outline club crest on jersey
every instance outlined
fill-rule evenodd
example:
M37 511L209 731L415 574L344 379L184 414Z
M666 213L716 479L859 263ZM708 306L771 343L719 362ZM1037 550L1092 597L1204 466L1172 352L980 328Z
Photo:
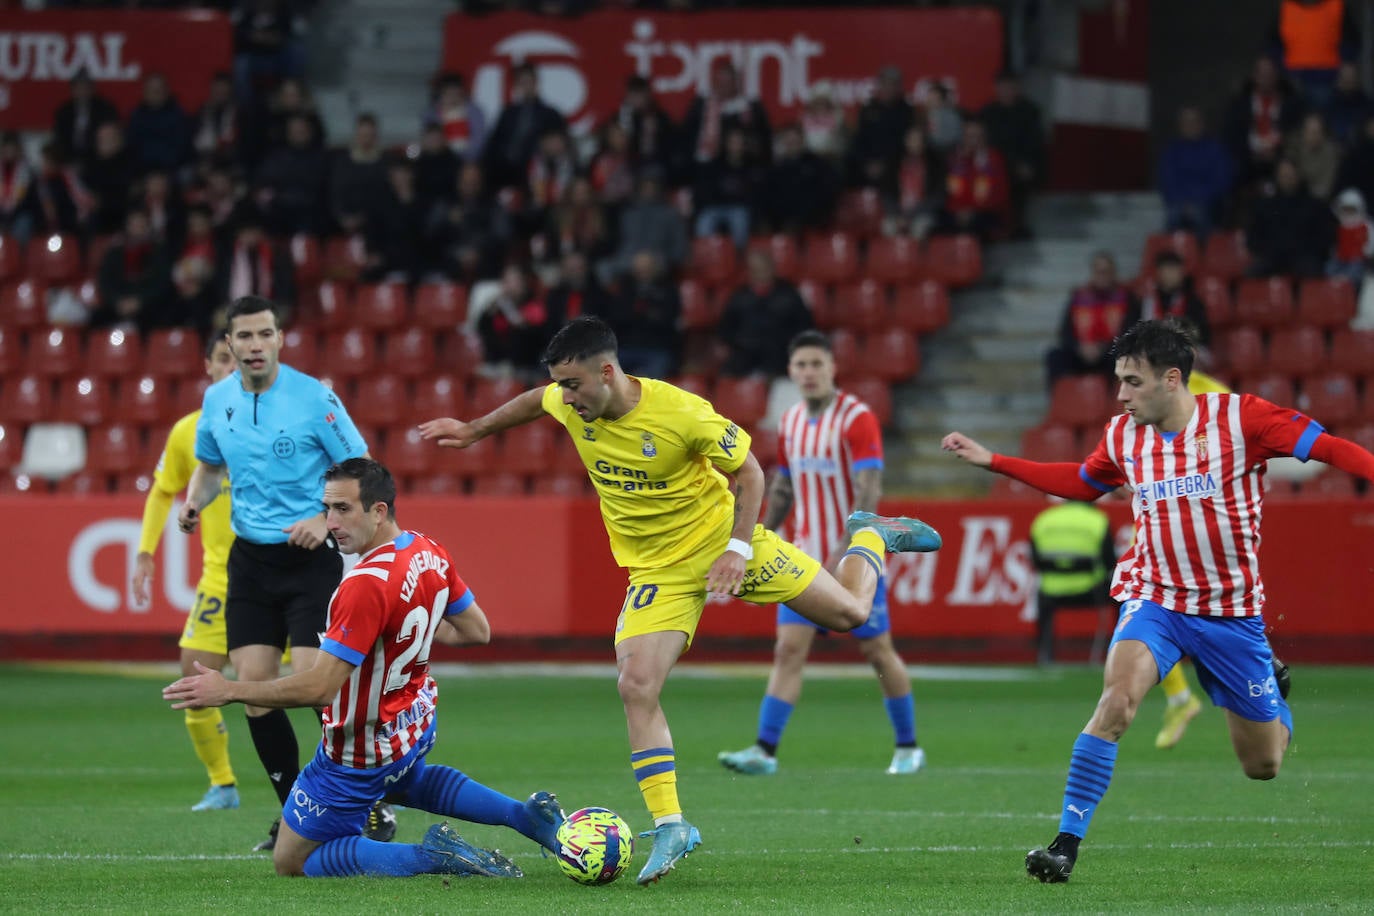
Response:
M1207 460L1208 450L1208 437L1204 434L1196 437L1194 441L1194 446L1197 459L1200 463Z
M584 426L582 431L583 439L589 441L595 441L595 428L588 426Z
M642 444L642 455L647 458L651 458L656 457L657 452L652 433L646 431L641 434Z

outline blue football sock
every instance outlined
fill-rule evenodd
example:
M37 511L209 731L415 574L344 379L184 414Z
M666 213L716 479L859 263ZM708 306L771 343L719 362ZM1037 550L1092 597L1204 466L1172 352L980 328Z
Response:
M304 872L307 877L337 877L370 876L406 877L432 872L433 860L417 845L378 842L359 836L332 839L317 847L304 862Z
M760 704L757 737L757 743L774 755L794 707L792 704L766 693Z
M454 768L438 765L428 765L410 787L403 804L433 813L476 823L508 826L537 842L536 829L523 803L482 785Z
M1110 783L1118 750L1116 743L1082 733L1075 741L1063 800L1063 809L1059 830L1080 838L1085 836L1093 816Z
M899 747L913 747L917 745L916 732L914 697L911 693L901 697L893 697L885 698L885 707L893 728L895 737L895 745Z

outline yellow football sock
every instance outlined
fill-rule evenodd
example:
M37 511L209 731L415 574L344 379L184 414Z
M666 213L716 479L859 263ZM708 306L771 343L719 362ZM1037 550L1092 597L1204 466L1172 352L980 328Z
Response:
M218 708L204 709L186 709L185 714L185 723L197 756L205 766L212 785L221 786L233 785L236 781L229 759L227 730L221 712Z
M1174 666L1161 682L1161 686L1171 705L1180 705L1187 702L1191 694L1190 687L1181 663Z
M670 747L664 747L632 752L632 767L651 817L657 822L663 818L681 815L681 808L677 794L674 750Z

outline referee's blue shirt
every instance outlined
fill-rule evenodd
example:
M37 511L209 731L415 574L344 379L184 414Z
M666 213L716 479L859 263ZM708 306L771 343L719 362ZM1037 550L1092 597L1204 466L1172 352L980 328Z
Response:
M226 467L230 477L231 525L236 535L259 544L285 543L288 538L284 528L322 511L323 473L332 464L367 453L367 446L338 397L317 379L281 364L275 382L261 394L245 391L239 370L207 389L197 429L195 453L198 460L209 465Z

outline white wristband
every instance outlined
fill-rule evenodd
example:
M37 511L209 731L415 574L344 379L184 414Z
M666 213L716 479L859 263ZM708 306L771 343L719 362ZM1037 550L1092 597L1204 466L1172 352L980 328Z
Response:
M751 544L741 539L735 538L731 538L728 543L726 549L727 552L734 552L740 555L747 561L753 559L753 550Z

